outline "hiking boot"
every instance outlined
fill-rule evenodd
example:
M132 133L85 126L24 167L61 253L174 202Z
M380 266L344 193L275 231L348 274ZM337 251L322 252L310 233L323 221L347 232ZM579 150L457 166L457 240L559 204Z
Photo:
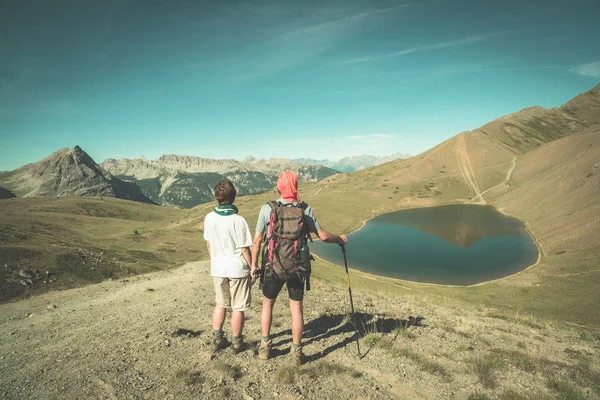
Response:
M261 339L258 352L258 358L263 360L267 360L270 358L270 354L272 343L271 339L267 342L262 341Z
M219 350L225 347L225 341L222 333L220 335L214 336L213 335L212 344L212 350L213 354L215 353Z
M299 350L294 350L294 348L292 346L290 349L290 353L292 356L296 365L302 365L304 362L304 356L302 350L302 348L297 349Z
M243 351L247 349L248 347L247 343L244 342L243 337L244 336L240 336L238 337L233 337L232 345L231 347L234 354L238 354Z

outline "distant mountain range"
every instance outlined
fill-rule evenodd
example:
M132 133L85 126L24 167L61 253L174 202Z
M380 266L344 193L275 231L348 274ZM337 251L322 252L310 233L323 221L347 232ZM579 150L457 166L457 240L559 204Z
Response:
M135 159L107 159L99 165L78 145L72 149L64 148L41 160L9 172L0 172L0 198L21 197L77 196L107 196L174 207L189 208L214 200L213 187L220 179L227 178L233 181L240 195L254 194L274 188L279 173L284 170L294 170L302 182L315 182L338 173L333 169L319 165L306 165L292 160L271 158L266 160L249 157L242 161L229 159L219 160L188 156L164 155L156 160L148 160L142 157Z
M305 165L291 160L274 158L268 159L258 159L249 157L242 161L230 159L220 160L188 156L169 155L162 156L156 160L148 160L144 158L130 159L107 159L101 163L102 168L123 180L137 184L145 195L159 204L187 208L214 200L212 189L217 182L224 178L228 178L235 184L239 195L254 194L275 188L278 174L284 170L291 170L297 173L300 180L306 182L315 182L338 173L334 170L320 165Z
M320 160L309 158L301 158L292 160L302 164L311 165L317 164L328 167L340 172L352 172L352 171L364 169L400 159L406 159L412 157L412 155L405 153L397 153L389 156L383 156L363 155L346 157L336 162L325 159Z

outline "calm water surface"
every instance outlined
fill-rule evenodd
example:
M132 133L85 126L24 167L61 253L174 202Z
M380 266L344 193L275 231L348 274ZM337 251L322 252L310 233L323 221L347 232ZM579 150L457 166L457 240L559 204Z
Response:
M362 229L349 235L347 247L348 267L380 275L413 281L455 285L469 285L508 276L522 270L536 262L539 250L520 221L505 216L490 206L472 205L449 205L435 207L398 211L378 216L368 221ZM311 246L312 252L325 260L343 266L343 256L339 246L315 241Z

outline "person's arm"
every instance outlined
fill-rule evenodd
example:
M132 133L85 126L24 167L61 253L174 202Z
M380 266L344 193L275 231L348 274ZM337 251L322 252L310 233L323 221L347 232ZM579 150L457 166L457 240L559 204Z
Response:
M248 266L251 266L252 264L252 259L250 249L250 247L242 247L241 249L242 255Z
M259 257L263 234L262 232L256 232L253 240L252 247L251 257L252 261L251 266L251 275L254 276L259 269L258 264L258 259Z
M236 241L238 248L241 252L243 259L250 268L252 260L251 256L250 247L252 244L252 240L249 228L245 219L242 217L236 225L235 232L236 230L237 236Z
M332 234L325 230L319 225L312 209L308 205L305 211L307 225L309 232L316 233L321 241L328 243L336 243L341 246L345 244L348 240L346 235L339 236Z
M336 243L340 245L341 246L345 244L348 240L346 235L341 235L339 236L332 234L320 227L317 229L317 233L320 240L327 243Z
M203 238L205 239L209 257L211 256L210 239L211 239L210 234L212 228L210 224L210 218L208 215L204 218L203 225Z
M257 222L255 234L252 243L252 254L251 275L254 277L260 269L259 262L259 258L262 241L264 234L266 231L271 208L267 205L264 205L260 210Z

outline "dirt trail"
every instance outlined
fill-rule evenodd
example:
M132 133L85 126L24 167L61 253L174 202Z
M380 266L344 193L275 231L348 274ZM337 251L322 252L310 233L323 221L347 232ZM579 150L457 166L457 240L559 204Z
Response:
M489 188L480 193L481 197L482 196L488 192L495 189L500 186L507 184L511 177L514 170L517 165L517 161L519 157L515 156L513 156L512 164L511 165L504 178L504 181L500 182L500 183ZM479 196L475 196L471 200L467 201L467 203L473 201Z
M472 357L487 357L493 349L517 350L560 363L561 375L577 362L571 359L565 348L572 348L581 359L600 352L600 345L579 340L578 332L517 323L488 317L485 310L481 312L446 308L434 302L423 302L415 298L390 297L356 291L354 297L360 327L367 336L361 339L362 359L357 358L353 326L345 318L348 306L347 292L343 284L332 286L316 279L306 297L304 349L308 362L299 369L293 368L289 353L289 315L285 291L275 307L273 336L274 358L265 363L255 358L253 349L236 356L224 349L214 361L209 361L213 291L208 262L196 262L171 270L69 290L53 292L0 306L0 399L38 398L51 399L117 399L280 398L375 398L466 398L474 392L487 393L493 397L509 389L538 393L548 393L537 371L524 372L513 366L496 372L497 388L484 388L469 368ZM255 285L252 309L247 313L246 338L252 345L259 339L259 312L261 295ZM590 391L590 398L600 398Z
M471 189L475 192L476 196L471 200L469 202L477 198L481 204L487 204L483 198L473 169L468 154L464 134L460 134L457 139L457 152L458 162L461 174L464 180Z
M513 156L512 165L507 174L503 183L507 183L511 178L513 172L516 166L516 163L518 159L518 156Z

